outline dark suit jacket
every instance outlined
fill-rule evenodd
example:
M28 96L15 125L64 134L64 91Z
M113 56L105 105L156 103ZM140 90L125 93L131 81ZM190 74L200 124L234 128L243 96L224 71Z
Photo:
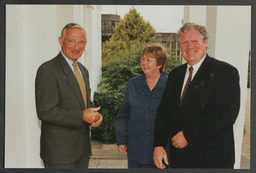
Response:
M188 89L184 99L183 104L179 106L181 91L184 79L187 64L182 65L170 72L168 79L167 86L158 110L155 127L154 146L165 146L168 138L173 137L178 131L183 131L188 144L188 146L182 149L177 149L172 146L170 154L171 158L171 166L179 168L232 168L235 160L234 151L233 125L238 115L240 104L240 96L239 75L237 69L230 65L212 58L207 55L204 61L201 65Z
M35 84L36 106L39 119L42 120L41 133L41 143L40 141L41 148L40 155L43 160L49 163L58 164L71 163L76 161L80 158L83 147L88 151L88 157L90 157L91 152L89 134L90 129L89 124L83 121L83 110L85 109L85 105L83 99L78 83L72 70L60 52L56 57L40 66L37 73ZM90 99L90 94L89 75L87 69L82 64L78 63L79 66L85 80L87 92L87 104L89 108L91 104Z

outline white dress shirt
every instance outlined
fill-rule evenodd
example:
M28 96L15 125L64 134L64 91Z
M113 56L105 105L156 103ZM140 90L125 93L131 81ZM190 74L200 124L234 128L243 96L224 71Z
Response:
M201 65L204 60L206 56L206 54L198 63L193 66L191 67L193 67L193 71L191 81L193 81L193 79ZM191 65L187 64L187 67L183 83L182 92L181 90L181 95L182 95L186 82L189 76L189 70L190 66Z
M64 58L67 62L74 73L74 68L72 64L73 64L73 61L70 59L61 51L61 53ZM82 76L83 76L81 72L79 65L78 67L79 71Z

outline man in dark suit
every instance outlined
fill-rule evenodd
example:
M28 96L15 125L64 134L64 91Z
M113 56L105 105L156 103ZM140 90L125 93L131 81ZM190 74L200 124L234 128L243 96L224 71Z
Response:
M89 76L88 71L81 63L77 62L83 52L87 42L86 36L86 32L79 24L71 23L64 27L59 38L59 42L61 47L61 52L54 58L42 64L38 69L35 83L36 105L38 117L42 121L41 132L41 149L40 154L46 168L88 168L88 164L91 152L90 137L89 138L90 126L97 127L102 123L102 116L97 112L100 108L92 108L92 104L90 100L90 93Z
M154 159L155 165L159 168L164 169L169 162L164 147L170 137L172 144L170 148L170 167L175 168L233 168L235 160L233 129L233 125L238 115L240 104L240 96L239 75L237 69L227 63L215 59L208 56L206 52L208 44L208 34L205 27L190 23L186 23L180 29L178 35L181 48L182 57L188 62L170 72L168 79L167 86L158 109L155 126L154 145Z

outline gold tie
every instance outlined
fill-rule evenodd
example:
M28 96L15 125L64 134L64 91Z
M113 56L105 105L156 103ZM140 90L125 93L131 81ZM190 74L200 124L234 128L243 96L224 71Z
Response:
M83 97L85 105L85 108L87 108L87 101L86 97L87 97L86 93L86 89L85 82L81 74L80 73L79 69L78 68L77 63L74 62L72 65L74 66L74 73L76 77L78 83Z

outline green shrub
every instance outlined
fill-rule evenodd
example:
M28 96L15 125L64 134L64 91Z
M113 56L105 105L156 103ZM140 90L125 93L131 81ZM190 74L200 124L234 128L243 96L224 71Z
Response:
M115 91L110 90L104 93L95 93L94 96L94 104L97 106L101 106L101 108L99 112L101 113L103 117L103 121L100 127L94 128L92 128L92 139L95 139L101 141L105 143L115 143L115 127L116 123L115 122L116 116L121 106L123 99L126 87L121 87Z

